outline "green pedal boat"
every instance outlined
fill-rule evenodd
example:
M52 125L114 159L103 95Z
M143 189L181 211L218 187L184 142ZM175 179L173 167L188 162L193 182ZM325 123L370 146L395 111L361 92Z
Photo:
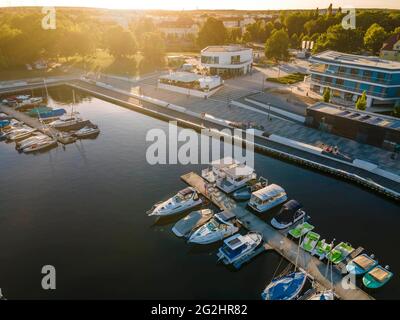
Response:
M312 254L317 256L320 259L318 260L323 260L332 249L332 245L331 243L327 243L325 239L319 241L318 242L313 251L312 250Z
M346 259L346 257L350 255L354 250L354 249L350 244L343 242L341 242L330 252L327 255L328 260L335 264L337 264L341 262Z
M296 239L300 238L301 237L314 229L314 226L306 222L305 222L301 224L300 224L294 228L289 231L289 234Z
M301 247L306 251L311 253L313 251L317 244L319 239L320 239L320 235L314 232L311 231L307 233L303 240L301 244Z

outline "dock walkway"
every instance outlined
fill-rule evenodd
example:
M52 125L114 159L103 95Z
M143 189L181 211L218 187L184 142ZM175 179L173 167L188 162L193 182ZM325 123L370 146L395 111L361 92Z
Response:
M312 256L307 252L301 249L297 243L289 239L278 231L274 229L254 214L244 208L237 205L235 201L222 192L214 188L210 188L205 180L194 172L189 173L181 176L182 181L195 188L222 210L228 210L235 214L242 223L244 227L250 231L258 232L262 234L266 245L272 248L283 257L293 264L297 264L298 267L306 271L314 281L324 288L331 288L330 273L327 264ZM372 300L375 299L359 288L349 289L342 285L343 277L337 269L333 268L332 275L333 287L338 297L345 300Z

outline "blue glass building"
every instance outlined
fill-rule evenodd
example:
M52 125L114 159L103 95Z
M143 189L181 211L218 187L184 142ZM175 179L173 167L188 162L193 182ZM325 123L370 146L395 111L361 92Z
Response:
M367 107L392 107L396 105L400 105L400 62L385 60L375 57L362 56L342 53L333 51L326 51L310 57L313 66L309 69L310 75L310 88L315 92L322 94L326 87L330 88L332 96L334 102L345 105L353 105L365 90L367 97Z

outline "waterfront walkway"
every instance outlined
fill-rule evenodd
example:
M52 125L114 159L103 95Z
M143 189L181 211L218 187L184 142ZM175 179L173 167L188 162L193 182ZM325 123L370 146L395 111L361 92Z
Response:
M332 284L336 295L345 300L371 300L375 299L356 286L351 289L342 285L343 277L336 268L332 268L332 282L330 281L331 273L326 264L318 259L312 256L307 252L301 249L297 243L289 239L281 233L274 229L269 225L254 214L242 207L236 205L236 202L225 194L217 189L206 189L206 181L194 172L191 172L182 176L181 179L189 185L195 188L222 210L228 210L235 214L239 219L247 230L261 233L266 244L290 262L302 269L315 281L321 286L325 288L331 288Z

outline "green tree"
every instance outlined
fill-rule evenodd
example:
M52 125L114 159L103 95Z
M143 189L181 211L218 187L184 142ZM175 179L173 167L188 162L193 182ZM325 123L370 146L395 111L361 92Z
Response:
M327 103L329 103L331 98L331 93L330 88L326 87L323 92L323 101Z
M339 24L329 27L327 32L320 35L317 40L314 47L314 52L318 52L326 50L336 50L334 51L353 53L361 50L363 46L363 40L362 33L358 30L351 30L353 29L345 30L340 23Z
M265 56L270 59L277 61L282 60L287 60L289 56L289 37L286 31L282 29L273 31L271 37L266 41L265 46Z
M374 53L378 53L383 43L386 39L388 35L383 27L376 23L373 23L368 29L365 34L364 39L364 44L367 49Z
M105 43L107 48L111 54L115 57L124 57L134 55L137 51L137 44L135 39L133 35L130 31L125 30L119 26L114 26L107 31L105 35Z
M367 103L366 92L364 91L361 96L362 97L359 97L357 101L355 106L357 110L361 110L362 111L366 109Z
M300 40L296 33L295 33L291 36L290 41L290 47L293 49L298 49L300 46Z
M198 36L198 44L203 48L212 45L222 45L226 43L228 36L227 30L223 24L224 23L220 20L211 17L207 19L207 20L203 26L200 30Z
M154 64L152 65L160 66L164 65L165 61L165 44L164 40L160 34L156 32L148 32L143 35L143 40L141 48L141 52L144 58L144 62Z

